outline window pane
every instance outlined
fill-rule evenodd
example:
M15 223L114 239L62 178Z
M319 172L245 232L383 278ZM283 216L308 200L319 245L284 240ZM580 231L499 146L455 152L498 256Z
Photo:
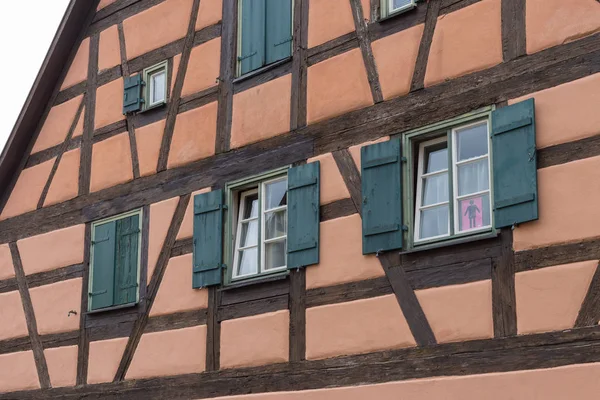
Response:
M243 208L244 206L243 213L243 219L245 220L250 218L254 218L258 217L258 194L254 194L243 197L243 203L244 201Z
M425 239L448 234L449 216L449 207L446 205L421 211L420 234L420 239Z
M286 235L287 231L287 210L282 210L282 211L266 213L265 216L265 239L271 239L281 237Z
M488 154L488 135L487 122L479 125L463 129L457 131L457 147L458 161L460 161Z
M430 205L443 202L448 201L448 173L442 173L444 174L429 176L431 177L424 178L423 187L424 185L422 204L423 206Z
M412 3L412 0L393 0L392 3L393 4L392 9L395 10L408 5Z
M242 224L241 228L239 249L240 248L251 246L256 246L258 243L258 220L254 220Z
M252 248L240 251L239 258L238 273L235 275L240 276L245 275L254 274L258 272L257 265L257 253L258 255L256 246L255 248Z
M489 183L488 158L475 162L459 165L457 169L458 181L458 188L459 196L475 193L489 189Z
M265 244L265 270L269 270L286 266L286 240L275 242Z
M151 76L151 96L150 103L153 104L164 101L165 99L165 80L166 76L165 72L159 72Z
M468 199L459 200L459 209L460 213L459 220L459 230L462 231L484 227L490 225L491 218L489 194L483 195Z
M266 199L265 210L269 210L278 207L283 206L287 204L287 179L282 180L266 184Z
M446 142L437 145L429 146L425 148L424 156L425 158L425 167L424 169L425 173L430 173L438 171L448 169L448 161L447 146Z

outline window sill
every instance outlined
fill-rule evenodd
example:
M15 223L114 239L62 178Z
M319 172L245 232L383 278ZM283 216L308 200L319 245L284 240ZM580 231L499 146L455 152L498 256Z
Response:
M253 285L262 284L272 282L282 281L287 279L289 275L289 271L285 270L267 275L257 276L252 278L248 278L243 280L235 281L224 285L219 291L227 291L245 287Z
M276 68L291 61L292 57L291 56L275 62L264 66L256 70L252 71L240 76L233 79L233 84L238 83L259 75Z
M138 302L134 302L136 303L131 303L115 306L108 307L94 310L87 311L86 314L88 315L93 314L97 314L107 312L124 309L131 308L138 306L140 303Z
M380 17L376 22L381 23L386 23L386 22L394 19L401 15L403 15L411 11L416 9L418 6L418 4L415 4L410 7L397 11L393 12L388 15L384 17Z
M424 245L416 246L410 249L405 251L401 251L400 254L410 254L415 253L441 248L453 246L466 243L489 239L493 239L498 237L501 231L494 229L491 231L485 232L468 236L445 240L438 242Z
M154 105L147 108L142 109L139 113L141 114L155 110L163 107L166 106L167 102L166 101Z

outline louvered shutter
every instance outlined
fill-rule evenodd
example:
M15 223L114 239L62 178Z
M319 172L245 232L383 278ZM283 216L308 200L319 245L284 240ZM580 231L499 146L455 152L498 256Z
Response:
M289 169L288 174L288 257L287 261L288 269L303 267L319 263L319 259L320 185L320 162L314 162L308 164Z
M242 0L241 15L241 49L238 55L238 60L241 65L241 73L242 75L259 68L265 64L265 0Z
M495 227L500 228L538 219L537 166L535 128L535 107L533 98L522 102L495 110L492 115L492 139L494 194L494 213Z
M133 76L124 79L124 89L123 110L123 114L133 113L142 110L143 101L142 92L143 82L141 74Z
M266 44L265 48L266 56L266 65L283 59L291 56L292 44L292 0L266 0Z
M362 209L363 255L382 251L402 248L402 204L401 181L401 165L400 144L398 138L389 141L366 146L361 149Z
M193 242L193 288L200 288L220 284L222 280L223 252L223 196L222 189L210 192L201 194L194 196L194 225L193 229L194 233Z
M114 299L114 281L115 259L115 249L116 221L112 221L95 227L94 237L92 243L93 265L89 296L90 309L94 310L112 306Z
M114 291L115 296L114 303L116 305L135 303L137 301L138 283L138 254L140 230L139 227L139 215L133 215L116 221L116 254L115 258L116 262L115 274Z

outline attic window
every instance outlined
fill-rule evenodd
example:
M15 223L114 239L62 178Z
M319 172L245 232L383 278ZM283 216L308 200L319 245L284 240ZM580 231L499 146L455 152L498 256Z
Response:
M143 73L145 85L144 95L145 105L144 109L150 109L165 104L167 100L167 60L144 70Z
M413 9L416 5L417 0L381 0L381 13L382 18L388 17L395 14L407 11Z

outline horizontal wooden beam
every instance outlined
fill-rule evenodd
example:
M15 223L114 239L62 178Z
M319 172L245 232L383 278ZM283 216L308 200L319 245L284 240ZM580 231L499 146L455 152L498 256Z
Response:
M590 239L571 243L548 246L541 248L523 251L519 251L515 253L515 268L516 272L522 272L546 267L559 265L591 260L600 260L600 239Z

